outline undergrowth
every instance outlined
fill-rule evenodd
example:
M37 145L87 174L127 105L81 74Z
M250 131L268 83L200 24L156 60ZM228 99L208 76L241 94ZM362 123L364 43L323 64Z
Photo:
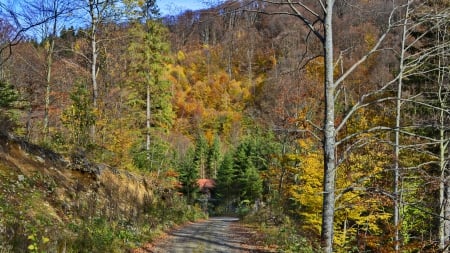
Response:
M291 253L311 253L320 252L317 245L302 234L296 222L293 222L291 218L285 214L279 213L274 214L273 211L266 209L262 209L257 212L247 215L244 219L244 221L258 231L258 241L262 241L267 247L271 248L276 247L276 252Z
M80 183L71 184L62 180L37 171L24 175L18 170L0 163L0 253L21 253L63 252L67 253L123 252L132 248L138 247L150 241L172 226L205 217L199 207L188 206L183 197L177 194L176 190L159 187L160 191L147 190L142 198L143 191L131 184L126 187L122 185L114 184L110 181L100 183L92 180L92 184Z

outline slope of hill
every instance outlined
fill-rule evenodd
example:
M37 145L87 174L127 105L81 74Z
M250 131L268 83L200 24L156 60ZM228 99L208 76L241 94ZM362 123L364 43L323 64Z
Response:
M140 245L140 242L148 241L159 231L171 225L195 218L198 214L195 208L187 209L182 198L175 193L173 186L161 182L146 175L121 171L103 164L92 163L80 154L74 154L70 158L66 158L52 151L27 142L3 132L0 136L0 252L123 252L124 249Z

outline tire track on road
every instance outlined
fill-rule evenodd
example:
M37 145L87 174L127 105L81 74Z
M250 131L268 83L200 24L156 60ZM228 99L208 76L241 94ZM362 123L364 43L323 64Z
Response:
M205 221L192 224L171 233L168 239L160 244L156 243L153 252L158 253L235 253L250 252L243 246L245 243L245 238L240 238L233 233L230 226L232 222L238 222L238 218L222 217L216 217Z

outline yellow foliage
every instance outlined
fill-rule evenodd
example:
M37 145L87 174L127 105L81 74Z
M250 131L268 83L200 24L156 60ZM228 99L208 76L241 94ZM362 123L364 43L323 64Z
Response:
M245 102L246 101L250 99L252 95L249 89L242 89L242 98Z
M383 171L389 161L389 156L382 144L375 143L376 148L370 147L364 148L348 155L346 161L338 167L336 180L335 233L335 243L338 252L347 252L354 243L358 234L363 233L371 235L380 235L386 228L382 227L390 222L391 214L385 209L389 202L385 197L370 193L366 188L373 185L374 181L380 179ZM289 186L288 197L297 204L297 214L301 217L303 230L312 232L319 236L321 225L322 202L323 158L322 153L317 149L315 149L312 141L307 139L298 139L297 143L301 150L306 151L301 154L292 154L286 155L286 159L299 159L299 165L294 173L298 175L296 182ZM366 128L370 123L362 116L361 121L352 125L355 131L359 128ZM373 239L370 243L375 246L382 243Z
M309 63L306 67L306 71L308 78L311 78L309 79L319 82L317 83L321 83L323 78L324 68L324 59L323 57L319 57L315 59L309 62Z
M215 136L216 138L216 133L215 129L207 129L205 133L205 137L208 143L208 145L212 145L214 141Z
M189 127L201 128L206 132L210 131L223 136L230 136L238 133L243 110L247 100L251 99L252 93L250 89L256 88L264 82L264 76L255 76L253 84L257 87L249 87L248 83L240 80L238 75L233 77L237 79L230 79L230 75L225 69L217 67L223 59L221 49L216 46L210 45L203 45L198 50L188 51L178 51L174 56L176 64L168 64L168 71L167 78L173 85L173 102L178 118L174 127L182 132ZM208 53L208 62L205 58L205 53Z
M346 252L348 247L352 246L357 235L361 233L376 235L383 233L383 224L388 224L391 214L384 209L388 204L384 197L368 192L366 188L370 186L373 181L379 179L383 170L389 160L386 152L375 152L364 149L359 152L355 152L350 155L345 163L339 167L337 177L337 196L339 196L336 203L335 224L335 242L341 252ZM376 245L382 242L371 241L372 244Z
M301 163L298 169L299 177L299 183L291 186L289 190L290 198L296 202L299 203L300 207L297 212L304 220L303 224L304 230L313 230L316 234L320 234L320 230L322 206L322 190L323 168L323 162L322 155L317 152L309 152L301 158Z
M228 92L233 99L234 100L236 100L240 98L242 93L241 82L235 80L231 80L228 85Z
M166 65L167 69L165 78L166 79L173 84L178 88L183 88L181 89L185 90L189 89L189 84L185 71L183 67L179 65L175 65L170 64Z
M186 58L186 56L184 52L180 50L179 52L178 50L177 56L177 60L180 61L184 61Z
M271 64L272 62L272 67L275 67L277 64L277 60L275 56L273 55L271 55L270 58Z
M374 34L369 32L364 35L364 40L366 44L366 48L369 49L370 49L374 46L376 42L376 38L375 38Z

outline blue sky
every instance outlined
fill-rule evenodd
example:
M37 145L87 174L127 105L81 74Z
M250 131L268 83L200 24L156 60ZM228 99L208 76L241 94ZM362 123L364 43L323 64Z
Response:
M189 9L194 10L201 9L206 7L202 0L157 0L156 2L163 16L169 14L178 14L180 11Z

